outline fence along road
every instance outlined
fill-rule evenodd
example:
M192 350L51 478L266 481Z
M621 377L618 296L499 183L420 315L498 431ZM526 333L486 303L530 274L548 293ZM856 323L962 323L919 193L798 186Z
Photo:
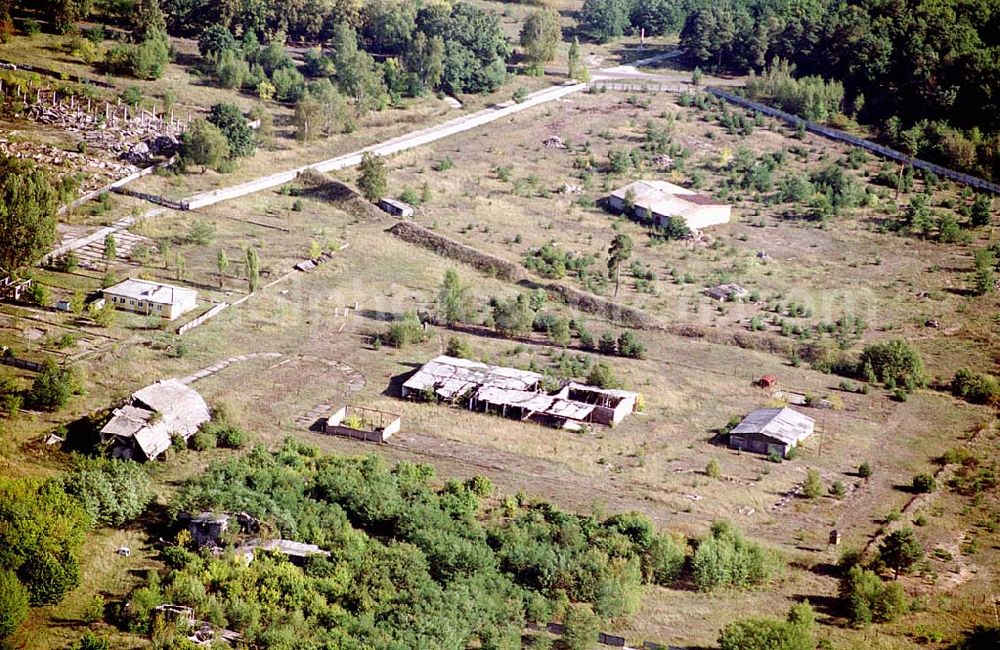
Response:
M797 127L801 125L807 130L823 137L853 145L885 157L950 179L995 194L1000 194L1000 184L994 183L909 156L903 153L852 135L840 130L824 126L772 107L749 100L714 87L707 87L706 92L727 102L771 116Z
M436 125L417 130L360 150L316 163L262 177L247 183L197 194L181 201L180 208L187 210L195 210L221 202L269 189L291 182L302 172L310 169L324 173L359 165L364 153L369 152L384 156L411 149L466 131L474 129L497 120L587 89L589 84L567 82L561 85L548 88L529 94L520 102L510 101ZM678 56L681 51L675 50L634 62L631 66L622 66L594 71L594 80L638 78L649 83L656 83L664 80L660 77L637 71L637 66L646 66Z
M328 172L342 169L360 164L363 154L369 152L384 156L411 149L475 128L534 107L586 89L587 84L564 84L530 94L520 103L508 102L448 121L444 123L412 132L360 150L323 161L263 177L243 184L195 195L181 201L181 208L188 210L194 210L282 185L292 181L302 172L310 169L320 172Z

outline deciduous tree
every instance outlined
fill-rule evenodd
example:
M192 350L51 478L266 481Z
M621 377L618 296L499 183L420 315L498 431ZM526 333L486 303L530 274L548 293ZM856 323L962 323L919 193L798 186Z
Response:
M0 161L0 276L13 275L24 267L34 265L46 254L56 237L56 191L44 173L31 160L2 157Z
M203 119L197 119L190 123L181 138L181 155L192 164L201 165L203 174L210 167L218 167L220 163L230 155L230 151L228 141L225 135L217 126Z
M371 152L365 152L362 156L358 179L358 186L365 198L371 202L376 202L387 193L387 170L384 158Z
M530 73L538 75L542 74L544 65L554 59L557 48L561 38L561 30L557 14L554 9L546 8L531 13L525 21L520 32L520 43L524 51L524 57Z

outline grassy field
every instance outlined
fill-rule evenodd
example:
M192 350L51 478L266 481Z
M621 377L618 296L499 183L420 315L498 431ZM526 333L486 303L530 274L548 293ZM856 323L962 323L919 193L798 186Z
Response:
M866 394L844 391L839 378L792 359L794 346L812 342L849 357L870 341L901 336L917 345L935 381L947 381L961 365L995 373L1000 363L996 296L965 296L973 249L995 239L995 227L972 231L968 242L947 245L886 232L880 225L910 200L871 185L880 163L870 158L847 172L879 197L873 204L821 222L802 219L795 206L773 201L772 191L736 190L726 194L735 207L733 223L711 229L712 243L657 242L641 226L594 206L610 190L640 176L697 184L719 194L733 157L785 152L774 179L807 174L848 157L848 149L768 123L741 137L718 124L717 111L682 105L676 95L580 94L389 160L391 194L424 194L415 221L438 233L516 263L544 243L594 259L587 283L566 277L560 282L610 297L615 288L604 274L607 246L617 232L633 236L637 266L653 274L644 283L627 269L617 300L661 320L666 327L635 332L648 351L645 359L606 358L629 389L642 392L647 407L618 426L574 433L398 399L398 381L460 336L481 361L552 370L563 352L537 334L521 342L431 326L427 341L400 349L371 343L407 311L432 312L443 272L455 268L479 305L523 289L405 242L386 232L396 221L355 199L338 200L299 184L190 213L168 211L134 228L161 246L144 265L117 261L110 269L119 277L145 277L199 288L201 308L246 297L245 249L260 250L264 288L182 338L168 325L124 314L108 329L68 314L7 304L0 308L0 343L31 359L52 354L79 367L87 390L59 415L27 412L0 423L0 466L8 476L51 475L67 467L67 455L41 442L55 427L110 405L156 379L185 376L222 360L249 353L275 353L236 364L193 384L212 405L224 404L255 442L274 448L289 435L335 452L432 462L441 476L488 474L505 494L523 491L579 511L642 510L663 529L700 535L714 519L727 519L780 551L789 564L781 578L767 590L709 596L690 589L650 589L637 616L612 622L631 641L649 640L691 647L712 647L723 624L745 615L783 615L791 603L808 597L835 648L939 648L973 625L994 620L984 598L995 590L998 543L996 494L967 498L947 489L916 499L907 488L914 473L938 471L937 457L956 445L995 455L998 433L994 413L927 388L900 402L878 387ZM835 612L836 577L831 570L843 548L861 549L888 527L918 521L921 541L932 554L916 575L900 579L918 606L899 622L852 631ZM356 132L304 146L292 140L286 108L272 106L279 126L276 147L243 162L235 173L153 175L135 188L175 198L345 152L451 116L445 104L431 97L367 117ZM36 610L16 641L23 647L56 649L78 635L96 596L118 599L156 562L149 526L97 532L87 540L84 584L61 606ZM838 409L807 409L819 427L795 461L776 463L715 444L716 432L732 418L774 401L753 382L763 374L777 374L780 388L832 399ZM376 447L314 433L306 414L347 403L400 414L404 430L388 445ZM666 131L685 163L614 174L605 170L610 152L642 146L649 126ZM193 114L224 98L249 108L253 101L206 85L182 58L164 80ZM178 453L151 467L162 507L183 480L234 452ZM4 57L49 60L74 75L94 72L66 54L59 37L17 38ZM37 275L58 297L99 290L106 274L104 268ZM778 318L807 332L846 316L861 318L866 326L839 344L830 336L782 334ZM806 470L817 469L826 488L842 481L846 496L783 500L805 480ZM716 303L700 293L705 287L734 280L759 295L759 302ZM92 227L147 208L136 200L116 198L104 214L72 216L73 225ZM468 111L508 98L516 86L535 89L555 79L518 77L492 97L462 98ZM636 43L628 39L613 46L585 46L594 65L635 57ZM546 309L584 323L596 335L622 326L552 301ZM293 271L314 243L337 252L311 274ZM965 200L957 188L946 186L935 194L935 208L946 213ZM527 8L489 2L503 11L505 27L513 37ZM122 648L141 647L144 642L96 624ZM749 333L773 342L769 348L730 344ZM210 241L194 242L190 234L199 220L211 225ZM221 279L215 262L221 249L232 262ZM864 460L876 468L868 481L855 474ZM827 546L833 528L844 535L842 549ZM568 25L576 3L556 3ZM791 302L806 307L810 315L784 315ZM558 134L568 148L547 148L542 142ZM722 467L719 480L704 471L712 458ZM134 550L130 559L113 554L123 544ZM191 55L193 42L177 42L179 53ZM143 93L154 98L163 86L147 84ZM750 332L755 316L763 319L764 332ZM564 184L579 185L581 193L559 193ZM350 186L356 179L351 170L337 177ZM16 380L27 386L32 375L18 371ZM687 327L699 337L676 335Z

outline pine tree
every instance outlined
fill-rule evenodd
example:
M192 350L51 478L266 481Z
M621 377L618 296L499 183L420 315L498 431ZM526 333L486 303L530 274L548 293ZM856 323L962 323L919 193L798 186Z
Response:
M613 276L615 279L615 289L614 296L617 297L620 286L620 271L623 264L631 257L634 245L632 239L626 234L621 233L615 236L608 250L608 265L609 277Z

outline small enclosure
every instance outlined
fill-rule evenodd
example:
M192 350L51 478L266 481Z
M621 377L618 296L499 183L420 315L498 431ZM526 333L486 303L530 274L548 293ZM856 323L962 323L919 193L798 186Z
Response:
M383 443L400 430L401 420L398 415L367 408L351 406L344 406L327 418L323 428L325 433L349 437L369 442Z

